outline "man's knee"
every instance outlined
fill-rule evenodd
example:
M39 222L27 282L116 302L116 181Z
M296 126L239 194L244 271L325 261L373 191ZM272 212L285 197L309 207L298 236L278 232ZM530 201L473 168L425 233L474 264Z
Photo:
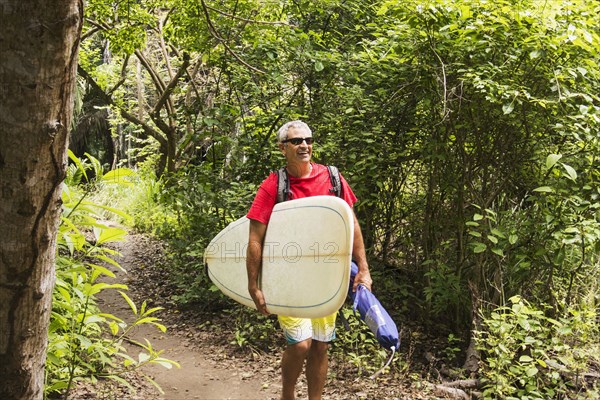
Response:
M328 349L328 342L324 342L316 340L312 340L311 347L310 351L319 354L326 354Z
M300 342L288 345L287 351L297 357L302 357L302 358L306 357L307 354L311 348L314 341L311 339L307 339Z

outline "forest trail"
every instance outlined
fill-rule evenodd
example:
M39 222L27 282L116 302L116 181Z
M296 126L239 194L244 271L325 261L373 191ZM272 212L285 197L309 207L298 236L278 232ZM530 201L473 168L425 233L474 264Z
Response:
M117 277L103 279L108 283L125 283L129 288L127 293L139 308L145 299L149 307L164 307L155 315L168 330L164 333L152 325L141 325L133 336L135 340L142 341L147 338L155 350L165 350L160 356L178 362L182 368L167 369L159 365L144 366L141 373L137 372L124 377L135 389L134 393L125 386L103 381L94 385L87 383L79 385L70 398L75 399L116 400L266 400L279 399L281 349L267 352L242 350L234 342L231 315L211 316L193 309L181 309L169 298L176 293L176 288L168 285L167 272L163 267L166 260L162 243L145 235L129 234L124 242L119 243L114 247L121 255L115 259L127 272L127 274L109 265ZM411 400L436 398L397 375L382 376L376 380L369 379L348 361L330 354L328 378L323 396L323 400L366 399ZM116 289L101 291L98 297L101 310L129 321L133 319L132 311ZM301 374L296 391L297 399L307 399L307 389L305 375ZM127 344L130 357L137 358L142 349L135 344ZM162 394L144 378L143 374L150 375L163 390ZM283 337L269 338L275 346L284 345Z
M129 286L128 294L139 308L143 301L147 300L150 307L162 306L166 308L155 314L167 328L165 334L152 325L146 324L137 327L132 339L144 342L144 338L148 339L155 350L165 350L160 356L177 362L181 368L174 367L169 369L157 364L147 365L141 371L151 377L163 389L164 395L139 376L134 378L138 392L134 395L124 393L114 398L179 400L238 399L242 400L259 399L278 399L276 384L272 380L277 379L275 367L263 374L258 374L255 368L246 361L233 359L222 350L208 342L201 332L195 332L194 327L181 322L176 318L177 310L171 309L162 304L165 299L152 298L152 289L148 289L148 285L153 278L145 273L149 268L156 268L155 264L162 256L159 243L141 235L128 235L127 240L115 246L122 256L115 258L128 273L113 269L117 277L104 279L108 283L123 283ZM105 290L99 294L99 303L102 311L121 317L127 321L133 318L132 312L126 302L116 290ZM130 356L137 359L138 355L143 349L130 343L127 347ZM162 282L153 282L156 286Z

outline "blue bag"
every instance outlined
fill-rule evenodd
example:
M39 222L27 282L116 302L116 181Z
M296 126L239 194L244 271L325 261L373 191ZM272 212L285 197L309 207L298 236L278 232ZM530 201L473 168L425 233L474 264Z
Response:
M352 260L351 267L351 275L348 293L349 298L352 300L354 311L358 310L361 319L367 324L381 346L392 351L392 355L389 360L378 372L371 376L372 379L377 376L391 361L400 344L399 334L396 325L388 313L383 307L375 295L364 286L359 284L355 293L352 290L355 276L358 272L358 267Z
M353 262L351 264L351 276L348 294L353 303L353 309L358 311L362 320L367 324L376 337L381 346L387 349L398 349L400 343L398 331L396 325L374 294L360 283L355 293L352 290L354 278L358 271L357 265Z

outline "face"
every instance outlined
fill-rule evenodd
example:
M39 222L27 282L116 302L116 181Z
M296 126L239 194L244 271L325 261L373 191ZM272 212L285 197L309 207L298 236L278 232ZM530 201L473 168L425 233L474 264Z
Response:
M300 145L295 145L290 142L280 144L280 148L286 158L288 165L311 162L310 161L312 154L312 144L308 145L304 140ZM312 137L312 134L300 129L294 128L290 128L287 135L287 139Z

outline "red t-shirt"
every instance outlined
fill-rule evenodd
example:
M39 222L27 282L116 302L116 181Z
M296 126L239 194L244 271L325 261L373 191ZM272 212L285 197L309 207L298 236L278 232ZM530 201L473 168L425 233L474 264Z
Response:
M332 187L328 169L323 165L312 163L312 170L309 176L305 178L297 178L290 175L290 200L319 195L336 195L329 191ZM259 188L247 216L247 218L259 221L264 224L268 224L273 209L276 203L277 195L277 184L278 179L277 172L272 172L262 183ZM342 186L342 198L352 207L357 199L347 182L340 174Z

